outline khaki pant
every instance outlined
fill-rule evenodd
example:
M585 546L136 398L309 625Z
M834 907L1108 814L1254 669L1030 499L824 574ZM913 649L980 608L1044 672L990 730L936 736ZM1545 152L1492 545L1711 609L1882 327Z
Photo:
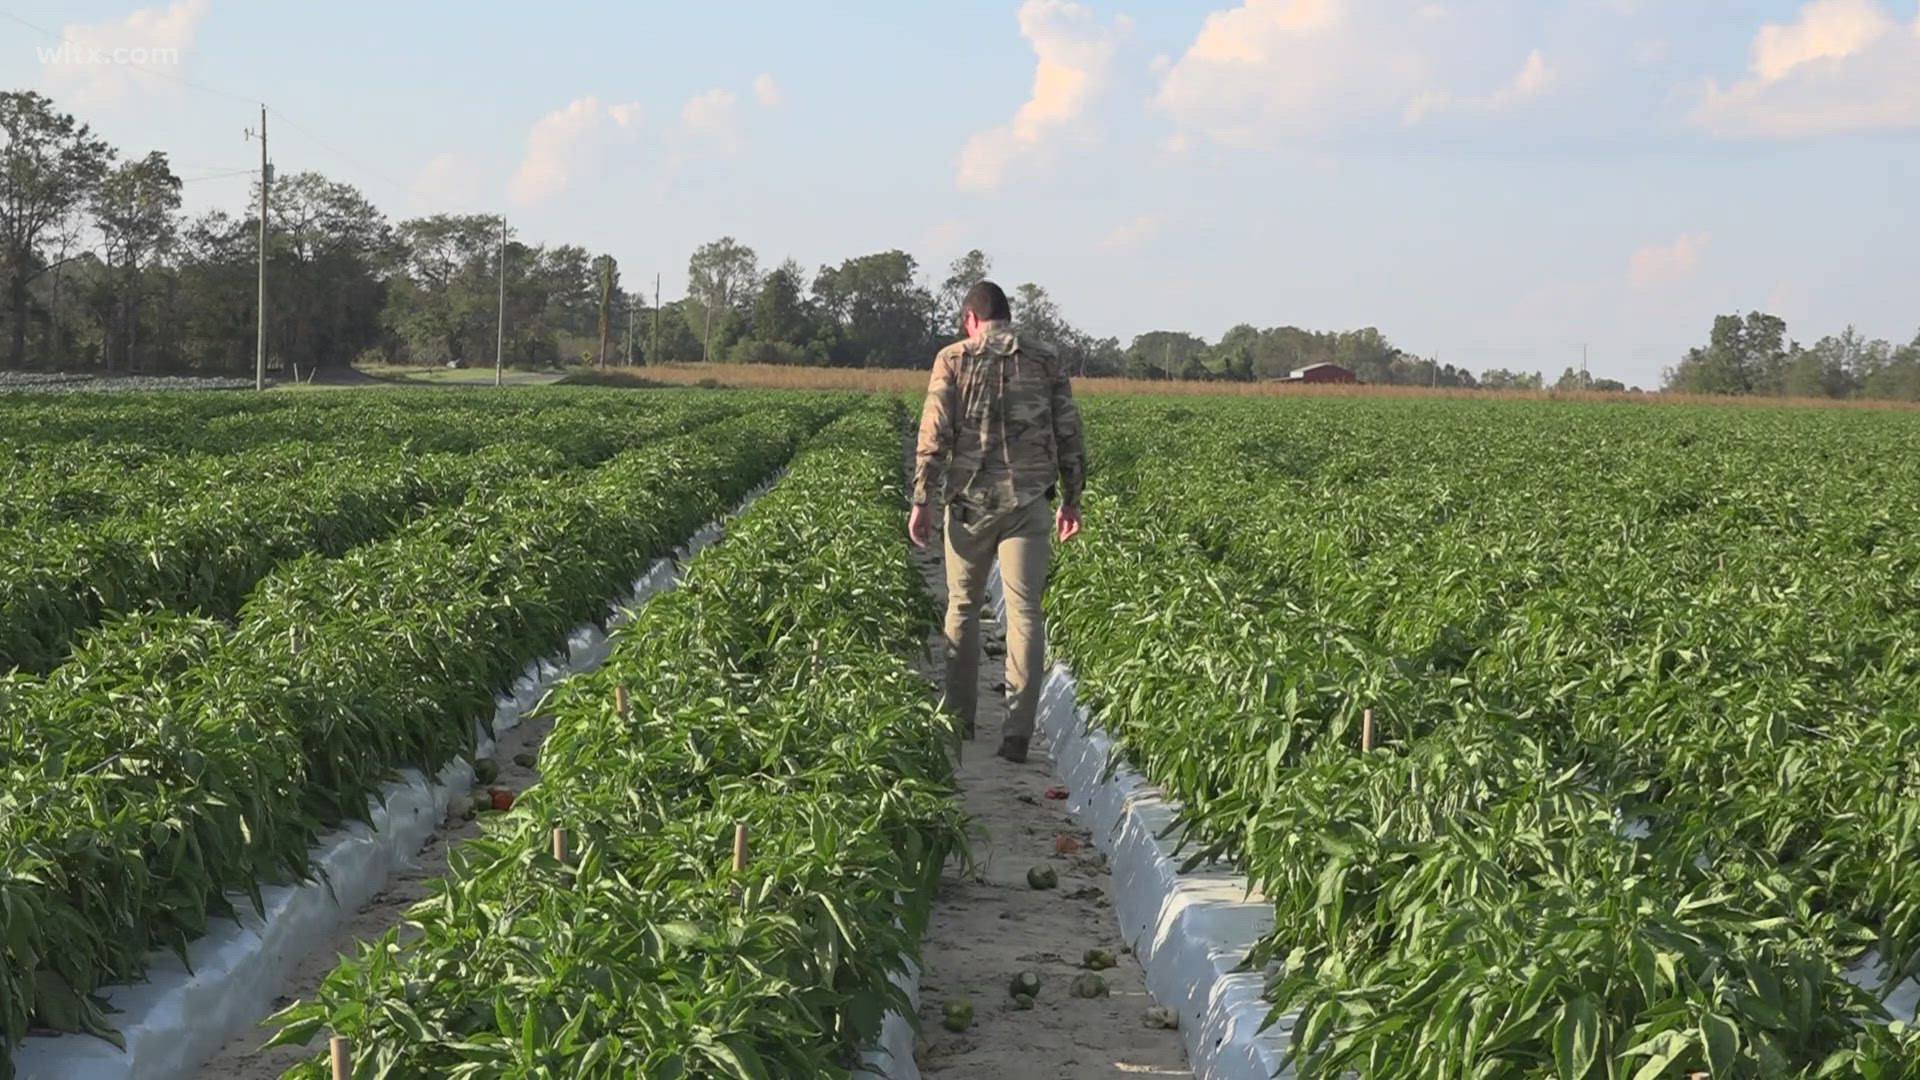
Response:
M1040 497L1008 514L980 518L977 511L966 512L967 521L956 521L955 508L948 507L945 530L946 573L949 597L945 628L947 648L946 703L969 727L974 723L979 679L980 620L993 563L998 558L1006 603L1007 643L1006 665L1007 717L1001 736L1031 738L1044 672L1046 641L1042 596L1048 578L1054 517L1049 500Z

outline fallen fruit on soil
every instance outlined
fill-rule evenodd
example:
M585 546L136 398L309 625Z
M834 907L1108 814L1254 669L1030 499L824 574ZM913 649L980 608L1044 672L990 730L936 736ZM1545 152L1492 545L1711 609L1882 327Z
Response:
M1143 1013L1143 1025L1149 1028L1168 1030L1178 1029L1179 1024L1178 1012L1163 1006L1151 1006Z
M514 804L515 797L513 792L507 789L495 788L490 791L491 805L493 810L501 812L511 810Z
M531 751L523 751L516 754L513 759L515 765L521 768L531 769L536 767L538 759L537 754Z
M1030 994L1021 993L1013 995L1012 1000L1013 1009L1024 1011L1034 1009L1036 1002L1035 997Z
M1053 800L1064 800L1068 798L1070 793L1067 787L1056 785L1049 788L1046 793L1047 798Z
M1029 869L1026 879L1031 889L1042 890L1055 888L1058 883L1058 874L1053 868L1045 866L1037 866Z
M481 758L474 763L474 771L476 782L482 785L490 784L498 779L499 771L498 765L493 759Z
M1080 842L1075 838L1064 834L1056 837L1055 846L1056 854L1063 856L1071 856L1080 850Z
M1097 947L1088 949L1083 955L1082 966L1094 971L1099 971L1113 968L1116 964L1115 954L1111 950Z
M971 1001L949 1001L944 1004L943 1026L949 1031L958 1033L966 1030L973 1024L975 1009Z
M1104 978L1095 974L1085 974L1075 978L1069 988L1073 997L1089 999L1108 996L1108 986Z
M1009 994L1017 999L1023 995L1033 998L1037 997L1041 983L1039 973L1030 970L1018 972L1012 977L1009 987Z

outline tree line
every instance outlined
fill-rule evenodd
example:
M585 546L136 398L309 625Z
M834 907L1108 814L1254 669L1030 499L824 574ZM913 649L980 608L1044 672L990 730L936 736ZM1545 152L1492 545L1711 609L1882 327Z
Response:
M489 365L497 348L516 367L704 361L918 368L959 332L961 298L973 283L993 273L992 258L975 249L943 268L936 282L907 252L891 249L808 270L791 258L768 268L754 249L729 236L700 246L688 260L685 295L672 301L624 286L618 261L580 246L522 244L498 216L443 214L392 222L356 187L310 171L273 179L269 188L267 349L270 369L293 374L356 363ZM184 215L181 180L162 151L127 159L43 95L28 91L0 94L0 360L6 366L127 371L231 373L252 370L257 337L258 181L246 208ZM1239 324L1214 342L1184 331L1155 330L1123 342L1082 331L1039 283L1010 290L1019 327L1053 343L1073 374L1148 379L1265 380L1321 362L1339 363L1370 384L1504 390L1628 390L1570 367L1551 383L1540 372L1472 371L1402 350L1373 328L1333 332ZM1920 339L1901 348L1848 333L1805 348L1787 340L1781 320L1759 313L1716 319L1710 342L1666 371L1666 389L1685 392L1920 399ZM504 341L496 341L504 293Z
M1808 347L1787 337L1787 323L1780 317L1758 311L1742 315L1722 315L1715 319L1707 345L1694 348L1666 373L1665 389L1678 392L1751 396L1920 401L1920 333L1906 345L1866 339L1851 326L1841 335L1824 337Z
M295 374L357 362L489 364L499 344L507 363L522 367L698 361L918 367L959 332L959 306L966 289L992 272L992 259L976 250L951 263L937 283L903 250L872 253L809 271L791 258L768 268L755 250L729 236L703 245L688 260L685 296L671 301L623 286L617 260L576 245L541 246L517 242L496 216L443 214L392 222L358 188L312 171L271 181L266 251L269 298L266 337L270 369ZM0 341L5 365L138 371L245 372L255 363L259 184L244 208L184 215L181 180L162 151L129 160L42 94L0 93ZM1374 329L1334 333L1238 326L1216 343L1178 331L1154 331L1123 343L1076 328L1043 286L1026 282L1012 291L1020 327L1053 342L1074 373L1156 379L1260 379L1326 360L1349 366L1368 382L1444 386L1538 386L1540 377L1493 373L1483 378L1402 352ZM496 343L504 291L504 343Z

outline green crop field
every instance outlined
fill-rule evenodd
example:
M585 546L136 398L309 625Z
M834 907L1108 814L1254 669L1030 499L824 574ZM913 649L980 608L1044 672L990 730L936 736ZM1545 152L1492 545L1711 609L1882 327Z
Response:
M462 850L407 934L371 940L273 1024L283 1042L350 1037L359 1075L405 1077L845 1077L895 1009L943 866L964 856L966 822L952 795L957 728L918 669L936 613L906 553L900 398L796 392L518 388L271 395L0 397L0 699L0 1078L23 1038L51 1030L117 1037L95 994L133 980L272 884L309 880L315 839L368 814L368 797L405 767L432 771L475 751L475 725L531 661L554 653L655 561L771 478L778 481L618 633L607 664L554 690L536 786ZM1908 412L1365 398L1093 396L1085 405L1091 460L1086 536L1062 550L1048 598L1056 654L1131 764L1177 800L1192 862L1242 872L1275 912L1274 929L1253 953L1305 1077L1920 1076L1910 979L1920 972L1920 426ZM743 825L753 856L737 869L730 855ZM327 1076L320 1058L288 1075Z
M1920 429L1904 414L1392 401L1211 402L1106 400L1090 411L1092 542L1073 548L1052 593L1058 649L1077 670L1083 697L1147 776L1181 800L1192 855L1238 865L1276 908L1276 928L1252 959L1285 967L1271 993L1276 1015L1298 1012L1292 1038L1302 1075L1662 1077L1699 1069L1715 1076L1915 1075L1920 1043L1882 1010L1876 991L1920 971ZM1360 752L1367 709L1379 731L1372 753ZM1857 986L1842 974L1870 959L1881 962Z

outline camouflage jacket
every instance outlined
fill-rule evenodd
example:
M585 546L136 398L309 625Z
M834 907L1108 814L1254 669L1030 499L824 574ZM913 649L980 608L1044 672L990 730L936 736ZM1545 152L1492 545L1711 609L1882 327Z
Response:
M913 497L917 505L938 500L944 470L947 499L988 514L1011 511L1058 488L1064 506L1079 506L1086 472L1082 423L1064 368L1049 346L1016 334L1005 321L988 322L979 337L949 345L936 358L919 430Z

